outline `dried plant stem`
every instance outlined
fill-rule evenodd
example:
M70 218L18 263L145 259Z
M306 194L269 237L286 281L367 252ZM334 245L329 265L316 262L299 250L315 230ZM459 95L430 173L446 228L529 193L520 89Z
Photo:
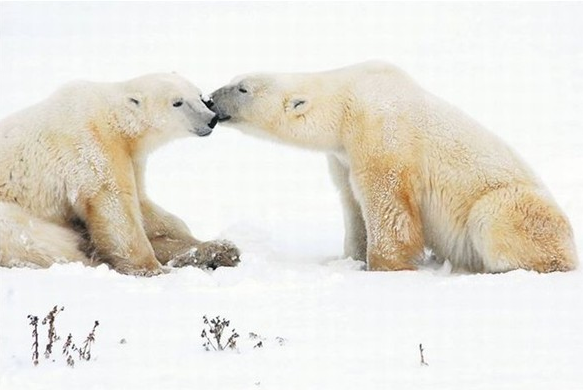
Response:
M201 337L206 339L206 342L202 345L208 350L209 350L209 346L213 348L213 350L217 351L217 349L209 338L206 332L206 330L203 330L201 334Z
M57 335L55 325L55 321L56 315L60 312L64 310L64 306L59 309L56 305L47 315L43 320L42 323L44 325L48 324L49 327L48 332L48 340L47 344L45 348L44 356L48 359L52 353L53 346L55 342L59 340L59 336Z
M227 342L226 346L231 349L235 349L237 348L236 344L236 340L239 336L236 332L236 331L234 328L232 334L227 341Z
M91 331L88 335L80 348L73 342L73 338L71 333L69 333L62 347L62 354L65 358L68 366L75 367L75 361L74 354L78 354L80 360L90 361L91 357L91 349L96 339L96 329L99 325L99 321L96 320ZM53 308L42 321L41 324L48 326L48 339L44 354L45 358L50 358L56 343L60 338L57 333L55 325L55 320L58 313L64 311L64 307L53 306ZM32 348L32 361L35 366L39 364L39 335L38 331L39 323L39 316L29 315L27 317L32 327L32 335L33 339Z
M32 353L32 359L34 366L38 365L39 354L38 347L39 346L38 339L38 322L39 318L37 316L29 315L26 317L30 320L30 324L33 328L32 333L33 342L32 347L33 352Z
M72 341L72 335L70 332L63 346L62 352L64 356L65 354L67 365L73 368L75 364L75 362L72 356L71 351L77 351L77 347L75 345Z
M236 340L239 336L233 328L232 333L224 346L221 340L225 329L229 327L230 321L224 318L222 319L218 316L210 320L205 316L203 316L203 322L208 328L208 330L203 328L201 335L201 337L207 340L202 344L208 352L211 348L216 351L222 351L227 348L236 349ZM209 337L209 332L215 340L215 342Z
M419 344L420 358L421 359L420 364L423 366L428 366L428 364L425 360L423 352L424 352L424 350L422 344Z
M91 359L91 346L95 341L95 331L100 322L96 321L95 321L93 327L91 331L84 342L82 346L79 350L79 358L88 361Z

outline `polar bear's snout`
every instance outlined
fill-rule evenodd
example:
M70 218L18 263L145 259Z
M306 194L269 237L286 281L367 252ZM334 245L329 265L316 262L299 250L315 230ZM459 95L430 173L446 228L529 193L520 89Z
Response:
M214 104L213 100L209 97L210 98L204 98L203 96L202 101L207 108L211 110L214 105Z
M231 94L233 87L227 86L219 89L213 92L210 96L209 104L206 106L212 111L217 114L218 120L220 122L226 121L232 118L235 107Z
M220 116L216 113L213 111L214 104L213 100L210 98L203 98L202 101L206 107L210 110L215 114L211 121L210 121L208 125L211 129L215 129L214 128L219 121L221 121L221 120Z
M190 125L190 132L191 132L199 136L206 136L211 134L213 129L215 128L219 120L218 115L207 107L207 103L203 99L202 102L192 104L188 102L182 106L186 107L183 112L186 116Z
M218 115L217 115L213 113L212 117L210 119L206 119L206 126L205 126L201 128L195 128L195 134L201 137L202 137L210 135L217 124L219 120Z

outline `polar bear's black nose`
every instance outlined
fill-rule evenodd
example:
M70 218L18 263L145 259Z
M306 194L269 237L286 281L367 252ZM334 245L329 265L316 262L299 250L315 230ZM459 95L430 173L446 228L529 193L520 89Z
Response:
M203 102L207 108L212 109L212 108L214 105L214 103L212 99L205 100L207 99L202 99Z
M218 115L215 115L212 119L208 124L208 125L212 130L215 127L219 120Z

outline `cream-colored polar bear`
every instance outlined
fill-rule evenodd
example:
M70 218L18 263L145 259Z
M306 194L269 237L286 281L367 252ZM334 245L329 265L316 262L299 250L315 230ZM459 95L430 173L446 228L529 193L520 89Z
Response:
M148 152L170 140L190 134L202 136L210 134L217 121L215 114L206 107L197 88L183 78L173 74L154 74L118 83L75 82L61 89L43 102L12 115L0 122L0 265L46 267L56 262L81 261L91 265L105 260L120 272L143 275L159 274L162 264L210 266L233 265L240 261L237 249L229 242L201 242L195 239L181 220L152 203L145 194L144 173Z
M299 146L325 151L328 155L332 176L341 193L346 225L345 254L358 259L366 259L370 270L398 270L415 269L427 246L441 259L449 259L454 268L477 272L501 272L521 268L543 272L572 270L577 262L571 228L568 221L544 187L509 147L460 111L422 89L405 73L393 66L382 63L366 63L328 72L305 74L269 74L240 77L212 94L213 108L220 118L243 130Z

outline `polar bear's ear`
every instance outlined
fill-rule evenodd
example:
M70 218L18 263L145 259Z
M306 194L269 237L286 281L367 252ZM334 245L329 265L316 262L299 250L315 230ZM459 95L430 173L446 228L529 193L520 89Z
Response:
M119 130L129 136L135 136L139 134L143 131L146 120L146 115L143 108L143 96L138 93L128 93L122 97L123 101L123 108L120 113L118 113Z
M285 111L292 113L295 115L302 115L306 113L311 107L310 100L305 96L301 96L297 95L292 97L285 103Z

